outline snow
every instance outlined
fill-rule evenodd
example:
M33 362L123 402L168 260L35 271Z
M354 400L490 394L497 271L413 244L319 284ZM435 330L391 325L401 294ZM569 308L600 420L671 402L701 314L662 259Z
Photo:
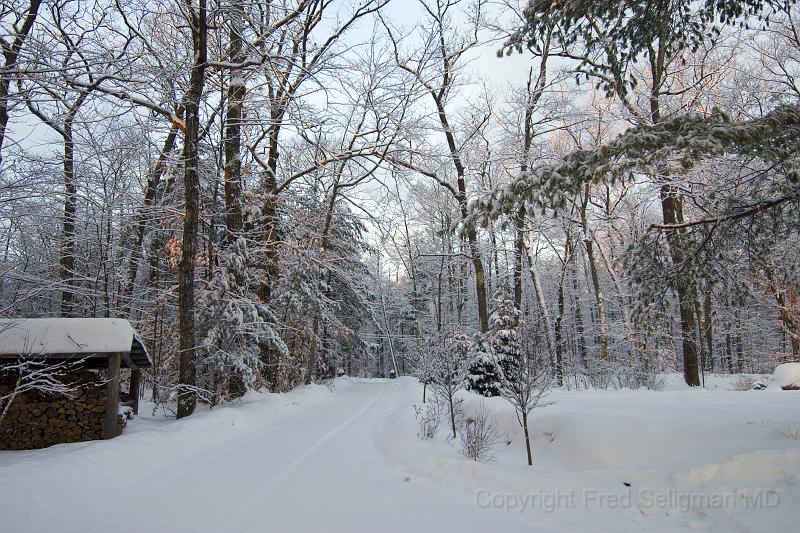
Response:
M782 389L800 389L800 363L785 363L777 366L772 377L771 385L773 385Z
M86 354L120 352L131 352L135 331L129 322L123 319L69 318L48 318L43 319L9 319L0 320L0 354L14 355L23 354L35 355L44 353L57 354Z
M391 380L336 379L330 388L315 384L283 395L250 393L239 405L205 410L177 423L146 403L122 436L110 441L59 445L44 450L0 453L0 510L4 531L169 531L173 532L416 531L741 531L791 530L800 504L800 394L764 391L699 390L633 391L553 391L547 399L556 403L531 413L534 467L526 466L524 446L514 412L505 400L460 393L467 414L483 405L496 415L498 428L507 439L495 448L493 463L474 462L458 454L458 441L448 440L445 423L434 440L419 440L411 406L421 400L422 386L410 377Z
M766 374L738 374L733 376L729 375L707 373L701 376L701 382L705 385L699 389L686 384L683 374L679 373L669 373L660 376L661 382L660 390L664 391L715 390L749 390L754 382L758 381L767 382L770 376Z
M446 429L433 441L414 440L409 429L410 419L400 417L380 441L388 458L416 475L423 475L448 488L457 488L479 504L498 508L536 524L536 531L683 531L691 528L706 531L754 531L785 530L796 522L795 511L800 504L800 396L762 391L696 390L664 391L554 391L546 398L555 404L534 411L531 420L534 468L527 468L521 431L512 407L501 398L482 398L470 393L461 393L465 417L473 416L481 404L494 413L500 434L507 436L494 450L495 461L487 464L468 461L459 455L456 442L446 440ZM715 375L711 381L722 388L726 379Z

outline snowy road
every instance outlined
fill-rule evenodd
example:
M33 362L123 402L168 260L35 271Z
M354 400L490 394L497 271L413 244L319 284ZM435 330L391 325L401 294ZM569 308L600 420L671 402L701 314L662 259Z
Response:
M478 507L474 498L409 475L387 462L375 440L383 424L401 409L408 410L409 382L402 380L379 382L353 381L322 400L262 413L268 422L239 430L237 437L217 444L206 442L204 431L212 442L218 431L206 424L176 423L156 431L144 431L106 442L61 446L38 452L0 452L0 529L4 533L56 531L73 532L103 531L126 532L273 532L326 531L359 532L532 531L537 528L521 516ZM164 434L160 445L152 440L159 438L158 432Z
M505 438L495 448L495 462L480 464L463 458L442 427L436 440L418 440L410 404L420 399L421 386L414 379L372 380L336 379L334 391L320 385L301 387L286 394L251 394L238 406L202 410L180 422L146 406L121 437L108 441L60 445L41 450L20 452L0 451L0 533L157 533L412 532L568 532L785 531L795 525L800 488L800 394L758 391L555 391L551 397L556 404L534 414L534 470L527 468L515 413L502 398L486 399L464 393L466 411L489 405ZM653 495L693 496L691 502L654 503ZM742 499L759 491L776 497L775 501ZM730 497L723 506L703 497ZM553 506L546 498L563 495ZM484 508L490 497L498 508Z

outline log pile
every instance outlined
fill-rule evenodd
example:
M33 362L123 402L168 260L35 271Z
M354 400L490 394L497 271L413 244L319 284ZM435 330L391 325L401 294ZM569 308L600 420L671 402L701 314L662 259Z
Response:
M42 448L55 444L100 439L103 435L102 426L104 417L106 392L98 374L87 370L72 372L68 377L69 382L78 384L72 398L60 396L50 396L34 393L27 393L16 397L5 417L0 422L0 450L16 450ZM7 394L11 389L13 380L7 376L0 384L0 396Z

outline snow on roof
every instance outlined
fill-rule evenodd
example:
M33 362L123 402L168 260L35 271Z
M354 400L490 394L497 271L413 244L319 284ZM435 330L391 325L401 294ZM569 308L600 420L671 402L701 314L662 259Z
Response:
M68 357L92 355L101 356L116 352L129 354L134 365L148 367L152 364L145 348L129 321L121 319L101 318L47 318L45 319L0 319L0 357L17 357L22 354Z

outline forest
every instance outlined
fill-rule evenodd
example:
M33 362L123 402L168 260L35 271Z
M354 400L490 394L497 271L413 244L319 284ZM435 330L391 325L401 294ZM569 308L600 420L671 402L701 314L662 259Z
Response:
M523 352L560 387L567 389L658 388L662 373L681 372L688 386L703 387L707 373L770 373L777 363L800 362L800 11L794 1L764 0L669 1L423 0L32 0L0 2L0 310L2 318L72 317L125 318L135 324L155 363L143 378L155 401L175 402L178 419L192 414L198 403L215 405L236 400L251 390L284 391L339 375L374 377L409 375L442 386L444 351L467 359L469 388L496 396L499 377L514 371L514 353Z

